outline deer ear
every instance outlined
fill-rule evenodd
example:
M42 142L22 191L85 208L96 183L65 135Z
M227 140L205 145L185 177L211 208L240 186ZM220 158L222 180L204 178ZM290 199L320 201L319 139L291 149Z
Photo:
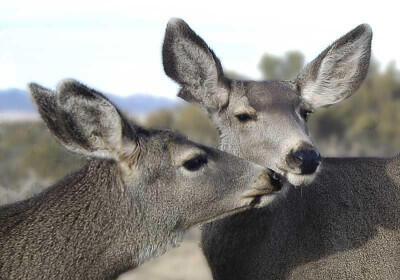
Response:
M57 100L55 92L49 89L43 87L35 83L28 84L28 89L30 92L33 100L36 104L40 115L52 134L56 137L58 141L66 145L69 141L68 142L69 137L63 129L61 125L60 118L57 112Z
M162 50L163 66L166 74L180 85L181 89L178 96L190 103L196 103L204 106L209 109L217 109L228 103L228 92L224 86L224 77L221 63L214 53L200 37L181 19L171 19L167 26Z
M64 129L70 137L68 142L71 144L68 148L74 151L90 156L106 158L118 158L123 150L124 142L129 142L136 143L135 139L129 139L135 136L129 123L116 107L102 94L74 80L64 80L58 85L57 90L58 95L57 104ZM133 149L135 145L131 145Z
M33 84L29 86L35 101L38 105L40 114L48 126L50 130L63 145L69 150L92 157L115 159L134 151L139 136L144 130L136 126L130 124L121 113L116 106L111 103L104 95L73 80L63 80L57 88L57 96L48 90Z
M336 41L319 55L318 57L306 66L298 76L296 83L304 100L314 108L332 105L341 101L351 96L360 86L367 75L371 52L372 31L369 25L363 23Z

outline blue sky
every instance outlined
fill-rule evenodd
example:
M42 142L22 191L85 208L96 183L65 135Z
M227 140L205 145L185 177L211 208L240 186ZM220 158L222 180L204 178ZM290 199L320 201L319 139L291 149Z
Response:
M398 9L394 1L375 1L375 6L364 1L253 1L177 1L173 0L163 1L100 1L49 1L45 0L25 1L2 1L0 12L0 89L13 87L25 89L27 82L34 81L54 89L60 79L72 77L102 91L122 95L137 93L145 93L174 98L178 87L164 75L161 63L161 47L166 24L171 17L182 17L212 47L221 60L225 69L232 70L258 80L261 76L257 68L260 57L266 52L280 56L289 50L301 50L306 56L307 61L311 60L333 41L359 24L365 22L370 24L374 32L373 45L373 53L384 65L391 61L400 62L400 37L398 33Z

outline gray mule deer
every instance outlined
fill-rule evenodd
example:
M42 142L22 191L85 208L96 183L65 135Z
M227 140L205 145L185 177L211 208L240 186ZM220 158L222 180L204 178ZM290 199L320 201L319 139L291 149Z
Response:
M54 136L69 150L89 157L87 164L80 170L68 176L35 197L13 204L0 207L0 279L113 279L126 270L134 268L149 258L161 254L178 242L183 231L191 226L255 207L263 206L273 199L280 187L272 171L223 152L194 143L171 131L146 130L127 120L119 110L103 95L73 80L67 80L58 85L57 94L34 83L29 86L41 116Z
M163 58L165 73L182 86L178 95L187 101L206 108L214 124L220 132L220 148L236 155L273 169L284 175L295 185L311 184L301 189L289 188L272 207L249 211L204 225L202 233L202 247L215 279L374 279L400 279L400 157L388 158L323 158L321 166L315 169L318 156L313 150L307 127L307 116L318 108L340 102L356 91L366 76L370 58L372 31L368 25L361 25L336 41L305 67L294 81L246 81L232 80L225 77L218 58L202 39L194 33L184 21L175 19L168 22L163 49ZM302 153L298 153L299 147L308 147ZM311 183L318 171L316 179Z

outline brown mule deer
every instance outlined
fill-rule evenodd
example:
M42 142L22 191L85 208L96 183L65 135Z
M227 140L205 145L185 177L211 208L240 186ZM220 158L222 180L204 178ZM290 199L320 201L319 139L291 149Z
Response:
M149 258L163 253L178 242L184 230L194 225L213 220L248 209L266 205L273 199L280 187L274 172L223 152L194 143L171 131L147 130L127 120L119 110L103 95L73 80L66 80L59 85L56 94L35 84L29 86L41 116L54 136L69 150L89 157L85 167L60 181L35 197L16 203L0 207L0 279L113 279L126 270L134 268Z
M166 74L181 85L179 96L187 101L201 106L207 110L214 124L220 132L220 149L273 169L286 176L293 185L312 184L300 189L290 188L270 207L247 211L203 226L202 237L202 247L215 279L264 279L386 279L400 279L400 157L388 158L324 158L321 162L308 134L307 117L313 110L340 102L355 92L366 76L370 58L372 31L368 25L360 25L336 41L305 67L294 81L244 81L228 79L224 74L219 59L201 38L182 20L173 19L168 23L163 48L163 61Z

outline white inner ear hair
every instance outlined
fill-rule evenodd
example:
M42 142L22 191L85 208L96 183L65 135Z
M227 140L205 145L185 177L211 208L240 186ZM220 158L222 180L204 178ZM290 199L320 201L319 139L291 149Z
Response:
M357 40L347 44L339 48L335 48L333 46L321 63L318 73L317 79L314 81L308 81L303 88L302 97L315 108L329 105L337 103L349 97L360 85L364 76L361 72L365 67L361 67L365 57L369 51L369 46L370 34L366 32Z

